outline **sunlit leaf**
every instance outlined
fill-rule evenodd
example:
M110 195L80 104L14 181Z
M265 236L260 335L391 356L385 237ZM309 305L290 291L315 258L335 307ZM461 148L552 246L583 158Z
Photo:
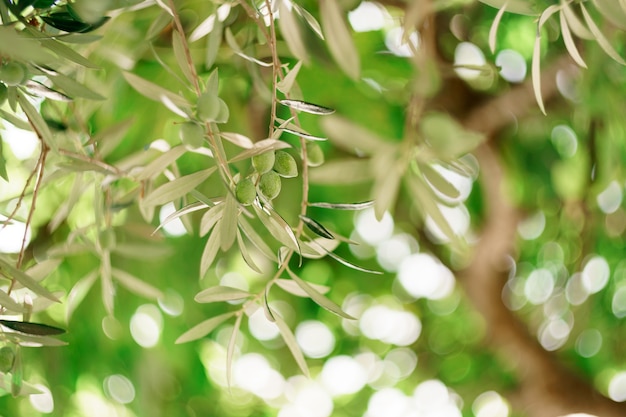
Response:
M209 233L215 225L221 219L224 208L223 204L218 204L213 207L209 208L203 215L201 219L199 235L202 237Z
M580 66L587 69L587 66L580 54L576 46L569 28L569 26L563 10L561 10L559 14L561 30L561 33L563 37L564 43L568 52L574 61Z
M323 308L341 317L349 319L356 319L343 311L340 306L335 303L323 295L314 288L308 283L300 278L294 273L289 269L287 267L287 271L292 280L296 282L309 297L317 304Z
M149 299L157 300L163 298L164 294L161 290L136 277L129 273L120 269L112 268L112 273L119 283L135 294L142 296Z
M219 223L220 241L220 247L222 251L227 251L233 244L236 238L237 226L237 221L239 214L239 207L235 198L231 193L227 193L223 206L221 219Z
M69 292L66 304L65 320L68 324L70 320L75 310L76 310L92 287L98 277L98 272L95 269L77 281Z
M183 74L192 85L194 84L195 78L192 73L190 67L194 63L189 63L185 51L185 45L183 40L181 35L178 30L172 30L172 46L175 57L179 67Z
M583 3L580 3L580 7L585 21L589 29L592 33L598 43L605 53L617 62L623 65L626 65L626 61L621 57L613 47L593 20L585 7Z
M282 289L291 294L301 297L309 298L309 296L295 281L281 278L281 279L276 280L275 284L279 286ZM325 294L330 291L330 287L318 284L308 283L311 287L321 294Z
M262 274L262 270L256 264L254 260L251 256L246 246L241 233L239 229L237 229L237 242L240 253L242 257L248 266L257 273Z
M23 94L18 94L17 99L22 109L26 115L33 129L37 135L48 147L56 152L58 151L57 143L54 139L51 131L41 115Z
M201 291L194 297L194 300L199 303L208 303L228 301L245 299L253 295L251 293L236 288L225 286L214 286Z
M125 72L123 74L128 83L138 92L148 98L161 103L161 97L166 96L171 102L180 107L187 108L191 107L190 103L182 97L164 88L131 73Z
M281 81L277 83L277 88L284 94L289 94L292 88L301 67L303 61L298 61L294 66L288 73Z
M261 208L259 204L255 203L253 206L256 212L258 217L275 239L291 249L299 253L300 251L299 245L291 226L275 211L269 207Z
M306 10L296 3L292 2L292 6L296 12L302 16L308 25L312 30L320 39L324 40L324 38L321 27L318 21Z
M214 261L220 246L220 231L217 227L209 236L207 240L206 244L201 257L200 270L200 278L204 277Z
M239 221L239 228L243 231L245 235L253 244L265 257L273 262L276 262L276 256L264 240L243 216L240 216Z
M20 284L34 292L36 294L47 298L55 302L60 302L60 300L51 292L42 286L35 280L27 274L14 267L9 263L0 258L0 273L6 277L15 279Z
M532 58L531 63L532 85L535 98L540 109L543 114L546 115L545 107L543 101L541 90L541 68L540 70L541 52L540 50L541 46L541 41L540 32L541 31L537 30L537 34L535 39Z
M236 346L237 338L242 321L244 315L239 314L233 326L232 332L228 342L226 360L226 373L227 385L231 387L232 373L232 367L234 352Z
M275 139L265 139L255 143L251 148L241 152L229 161L231 163L247 159L253 156L258 155L265 153L269 151L283 149L291 147L289 143Z
M202 183L212 174L216 171L216 167L213 167L181 177L162 185L153 191L144 198L143 204L147 206L154 206L161 205L179 198L187 194Z
M508 4L508 0L506 0L496 15L492 23L489 33L489 46L492 53L495 53L496 47L497 35L497 31L505 11Z
M101 255L100 275L101 289L101 293L103 304L108 315L113 316L114 314L114 309L115 289L113 284L112 277L110 254L108 251L103 251Z
M289 327L285 322L282 317L278 314L274 314L276 324L282 337L303 374L308 377L310 376L309 370L306 361L302 352L296 340L294 335Z
M0 306L10 312L17 313L22 313L24 310L24 306L18 303L10 296L4 291L0 289Z
M332 56L342 70L354 80L358 79L360 75L360 59L356 48L343 16L343 12L340 8L340 3L334 0L320 0L320 14L323 31L327 40L327 44Z
M254 144L248 137L238 133L226 132L220 132L220 136L225 139L239 147L246 149L250 149L253 148Z
M236 312L229 312L211 318L204 321L198 324L187 331L180 336L175 342L177 344L185 343L202 338L206 336L221 324L236 314Z
M211 14L196 27L190 35L188 41L192 43L202 38L211 33L214 27L217 17L215 14Z
M373 274L379 275L383 273L381 271L373 270L359 266L351 262L350 262L343 258L333 252L327 252L327 255L345 266L358 271Z
M458 198L460 194L459 190L455 187L435 169L431 165L427 163L423 163L419 165L420 170L428 182L437 190L448 197L453 199Z
M224 37L227 43L234 53L239 56L249 61L264 67L272 67L273 63L264 62L259 60L244 53L239 46L232 32L228 26L224 32Z
M49 99L57 101L67 102L71 102L72 98L60 92L50 88L39 82L32 80L26 82L26 86L30 92L38 96Z
M286 2L282 1L278 3L279 17L278 22L280 30L292 54L300 61L308 62L308 55L300 29L300 25L294 13L294 8L287 6Z

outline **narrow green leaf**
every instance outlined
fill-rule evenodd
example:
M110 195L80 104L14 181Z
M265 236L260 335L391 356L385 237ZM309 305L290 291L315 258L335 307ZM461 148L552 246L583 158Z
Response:
M0 306L6 311L17 314L20 314L24 312L24 306L18 303L10 296L4 291L0 289Z
M238 133L224 132L220 132L220 135L222 138L227 140L240 148L249 149L253 148L254 144L249 138L243 135Z
M52 100L66 102L71 102L72 98L60 92L50 88L39 82L32 80L27 80L26 86L31 93L40 97L45 98Z
M340 240L336 239L331 240L320 237L312 240L304 240L300 241L300 245L303 257L310 259L320 259L326 256L330 252L334 251L340 244Z
M333 143L347 150L354 152L355 150L368 155L376 154L386 148L390 147L390 143L376 134L345 118L338 116L330 116L326 118L323 118L320 122L323 129L331 139Z
M217 227L210 235L207 241L201 257L200 272L200 278L204 277L214 261L220 246L220 231Z
M231 193L227 193L223 206L221 222L219 222L220 232L220 247L223 252L227 251L233 244L236 238L237 224L237 220L240 212L239 207L235 198Z
M281 278L275 282L280 288L289 293L300 297L309 298L309 296L295 281ZM322 285L310 283L309 284L311 287L321 294L325 294L330 291L330 287Z
M66 75L56 72L57 71L44 70L47 76L53 83L57 87L64 91L68 95L74 98L79 97L94 100L104 100L105 98L85 85Z
M216 171L216 167L211 167L211 168L193 173L176 179L160 186L145 197L142 203L146 206L155 206L164 204L184 196L201 184L212 174Z
M323 295L314 288L308 283L300 278L294 273L289 269L287 267L287 271L292 280L296 282L311 299L317 304L323 308L341 317L348 319L355 319L355 318L344 312L341 307Z
M612 46L608 40L593 20L585 7L583 3L580 3L580 7L585 21L589 29L592 33L598 43L605 53L617 62L622 65L626 65L626 61L622 58Z
M51 292L42 286L35 280L27 274L16 268L7 262L0 258L0 273L10 278L15 279L18 283L34 292L34 293L55 302L60 302L60 300Z
M0 118L5 120L12 124L16 127L20 129L30 131L31 129L30 125L25 121L19 118L12 114L0 109Z
M300 215L300 218L311 231L324 238L329 239L334 239L333 234L325 228L325 227L315 220L306 216Z
M187 331L180 336L174 343L178 344L184 343L202 338L206 336L221 324L236 314L236 312L229 312L211 318L204 321L198 324Z
M154 234L163 227L169 223L183 216L191 213L197 211L207 208L207 205L203 202L198 201L191 204L185 206L171 214L166 217L159 225L152 234Z
M95 144L98 148L100 156L106 156L110 154L124 138L134 123L134 119L128 119L107 127L99 131L85 144L87 145Z
M374 206L374 200L367 201L358 203L339 203L317 202L307 204L312 207L317 207L322 208L342 210L361 210L372 207Z
M98 277L98 271L93 270L76 282L69 293L66 304L67 304L65 318L66 323L69 323L73 313L84 299L87 294L90 290Z
M3 326L19 332L28 334L41 336L58 335L65 333L65 330L60 328L39 323L16 321L0 319L0 324Z
M373 270L362 267L359 266L354 264L339 256L332 252L327 252L327 255L345 266L355 270L372 274L376 274L378 275L383 274L381 271Z
M289 94L295 82L297 76L302 65L302 61L298 61L294 66L282 80L277 84L277 88L284 94Z
M531 65L532 85L535 98L540 109L543 114L546 115L545 107L543 101L541 90L541 71L540 67L541 53L540 49L541 47L541 40L540 31L538 28L534 44Z
M455 199L460 196L460 192L446 179L435 169L431 165L427 163L418 163L420 170L428 182L437 190L446 196L450 198Z
M286 2L282 1L278 4L279 16L278 22L280 30L286 42L289 49L295 58L301 61L308 62L309 58L302 36L300 29L300 25L294 13L294 8L287 6Z
M258 217L275 239L296 252L300 253L300 250L298 242L292 229L283 218L270 207L261 208L257 201L253 206Z
M227 286L215 286L201 291L194 296L194 300L199 303L208 303L228 301L245 299L253 295L246 291L240 290L240 289Z
M23 370L21 349L18 347L16 347L14 364L13 365L11 381L11 394L15 397L22 395L23 375Z
M40 38L39 40L42 46L53 52L60 57L78 64L87 68L98 69L98 66L69 47L60 42L51 38L42 38L42 36L48 36L33 30L29 30L29 33Z
M259 60L244 53L239 46L232 32L228 26L224 32L224 37L227 43L234 53L242 58L261 66L266 67L272 67L273 63L264 62Z
M562 0L561 2L562 10L567 20L569 27L574 34L579 38L589 40L595 39L595 37L583 23L580 19L578 15L572 10L570 2L567 0Z
M280 101L280 103L286 106L294 109L300 111L312 114L321 115L327 115L332 114L336 111L330 108L307 102L299 100L285 99Z
M148 98L161 103L161 97L165 96L173 103L178 107L187 108L191 107L190 103L182 97L174 93L140 77L131 73L125 72L123 74L128 83L138 92Z
M318 37L323 40L325 39L320 25L318 21L306 10L296 3L291 3L296 12L302 16L309 26Z
M489 46L492 53L495 53L496 47L497 35L497 31L503 15L506 10L508 4L508 0L506 0L496 15L494 19L490 28L489 35Z
M241 233L239 229L237 229L237 242L240 253L242 257L248 266L257 273L262 274L262 270L257 266L250 254L246 246Z
M561 10L559 14L561 31L563 38L564 43L568 52L572 58L577 64L583 68L587 68L587 66L580 54L576 46L569 27L564 10Z
M49 148L58 153L58 147L48 126L40 114L24 95L18 92L17 99L22 109L26 115L36 134Z
M459 240L458 236L454 232L436 204L435 198L431 189L421 178L412 176L406 176L405 181L408 188L413 194L416 205L422 214L424 220L428 217L430 217L449 240L455 242Z
M3 142L4 141L0 140L0 178L4 179L7 182L9 182L8 171L7 173L6 166L6 160L4 156L3 147Z
M217 14L211 14L194 29L190 35L188 41L192 43L202 38L211 33L214 27L217 20Z
M187 151L183 145L173 147L145 166L135 177L136 181L141 181L149 179L153 179L157 176Z
M291 145L286 142L275 139L265 139L255 143L251 148L243 151L230 160L229 163L233 163L250 158L253 156L258 155L265 153L269 151L283 149L291 147Z
M236 347L237 336L239 335L239 331L243 318L243 314L239 314L234 324L230 338L227 346L226 365L226 376L227 384L230 388L232 379L232 365L235 347Z
M185 45L182 38L185 35L181 35L178 30L172 30L172 46L176 60L180 69L183 74L192 85L196 82L190 68L185 51Z
M299 346L298 345L294 335L291 330L279 314L274 314L276 324L279 330L282 337L299 367L303 373L306 377L310 377L310 373L303 354Z
M372 156L372 167L376 175L375 181L371 191L374 202L374 209L376 218L379 222L386 211L392 212L395 205L401 179L404 175L408 162L405 154L399 155L395 149L388 149Z
M104 250L101 254L100 276L101 288L101 293L103 304L108 315L113 316L114 314L115 289L113 284L112 277L110 255L109 251Z
M150 299L157 300L163 298L164 294L161 290L151 285L127 272L116 268L112 268L112 274L118 281L122 285L132 292L140 296Z
M360 59L357 51L345 21L338 2L334 0L320 0L320 14L322 26L325 36L328 41L327 44L332 56L342 70L350 77L356 81L360 75Z
M206 211L201 218L200 229L199 235L202 237L209 233L215 225L222 217L222 213L224 208L224 204L217 204Z
M243 216L239 216L239 226L245 235L253 244L265 257L273 262L277 262L276 256L264 240Z

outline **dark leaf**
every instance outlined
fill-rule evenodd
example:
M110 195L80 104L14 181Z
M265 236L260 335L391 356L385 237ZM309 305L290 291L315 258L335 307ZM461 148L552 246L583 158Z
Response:
M299 100L290 100L281 100L280 103L288 107L292 108L296 110L301 111L308 113L322 115L326 115L334 113L336 111L333 109L314 104Z
M36 1L32 2L32 6L37 9L44 9L49 8L56 3L57 0L34 0Z
M375 201L367 201L359 203L329 203L325 202L309 203L309 206L314 207L333 209L342 210L362 210L368 208L373 207Z
M325 227L315 220L305 216L300 215L300 218L307 226L313 232L322 237L329 239L335 239L332 233L328 231Z
M53 335L57 335L65 333L65 330L63 329L51 326L45 324L28 322L6 320L0 319L0 324L4 326L13 330L28 334L44 336Z
M75 33L84 33L92 31L103 25L107 21L109 20L109 17L104 17L97 22L93 23L93 24L80 21L72 14L68 12L54 12L47 16L41 16L42 20L46 23L55 28L66 32Z

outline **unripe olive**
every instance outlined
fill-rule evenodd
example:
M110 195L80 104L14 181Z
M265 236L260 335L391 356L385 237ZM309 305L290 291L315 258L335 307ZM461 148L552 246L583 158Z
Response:
M202 146L204 141L204 129L199 125L195 123L191 122L186 122L180 125L179 135L182 143L192 148L198 148Z
M259 187L259 191L263 196L269 200L276 198L279 194L281 190L281 180L279 175L274 171L269 171L261 176L258 186Z
M15 62L8 62L0 67L0 80L9 86L16 86L21 84L25 80L26 76L26 69L23 64Z
M297 165L295 159L288 153L284 151L277 151L275 154L275 162L274 160L273 170L277 172L282 177L288 178L297 177L298 173Z
M322 150L320 146L315 142L307 142L306 146L307 156L307 165L312 167L321 166L324 162L324 155Z
M204 93L199 96L197 104L197 114L200 119L207 122L213 122L218 117L220 110L220 104L221 100L219 98L216 94Z
M4 83L0 83L0 106L7 100L8 94L8 89L6 85Z
M272 150L263 154L255 155L251 158L252 165L257 173L263 174L269 171L273 168L275 160L275 154Z
M0 372L6 373L10 371L13 367L15 359L15 353L13 349L9 346L5 346L0 349Z
M112 228L108 228L100 231L98 239L100 245L102 249L109 250L113 249L116 244L116 239L115 232Z
M237 199L241 204L246 205L252 204L256 196L256 190L255 186L253 182L250 178L244 178L237 183L235 189L235 194Z

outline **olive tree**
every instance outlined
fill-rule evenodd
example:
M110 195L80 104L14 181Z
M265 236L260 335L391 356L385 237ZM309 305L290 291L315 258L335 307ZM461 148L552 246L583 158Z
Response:
M433 382L448 415L553 417L583 412L606 417L624 415L619 331L626 309L622 287L621 236L626 228L623 194L624 127L620 112L625 83L623 34L626 2L617 0L345 1L3 0L0 4L0 116L4 128L0 145L0 238L7 243L0 255L0 343L0 387L8 410L53 412L13 398L51 392L64 416L85 413L85 393L98 391L92 381L123 367L141 392L134 403L133 384L116 374L105 380L104 391L116 408L152 415L227 413L300 415L286 407L288 394L252 399L236 373L237 360L249 352L263 353L285 378L300 374L318 381L330 354L308 353L295 328L307 319L320 319L339 340L331 356L382 358L398 345L410 360L397 362L396 376L364 366L368 388L340 391L327 408L310 415L376 415L377 393L412 391L417 405L403 407L398 416L437 412L421 393L422 381ZM401 327L375 306L410 315L414 329ZM142 342L137 334L150 325L159 326L162 342ZM277 334L265 340L254 334L253 316ZM388 335L368 334L365 316L378 319ZM367 229L390 225L382 238L367 237ZM35 151L22 155L18 148L30 139ZM487 414L486 398L499 407L498 414ZM217 357L224 368L214 374L210 357ZM19 238L9 239L10 230L21 230ZM131 316L130 337L123 323Z

